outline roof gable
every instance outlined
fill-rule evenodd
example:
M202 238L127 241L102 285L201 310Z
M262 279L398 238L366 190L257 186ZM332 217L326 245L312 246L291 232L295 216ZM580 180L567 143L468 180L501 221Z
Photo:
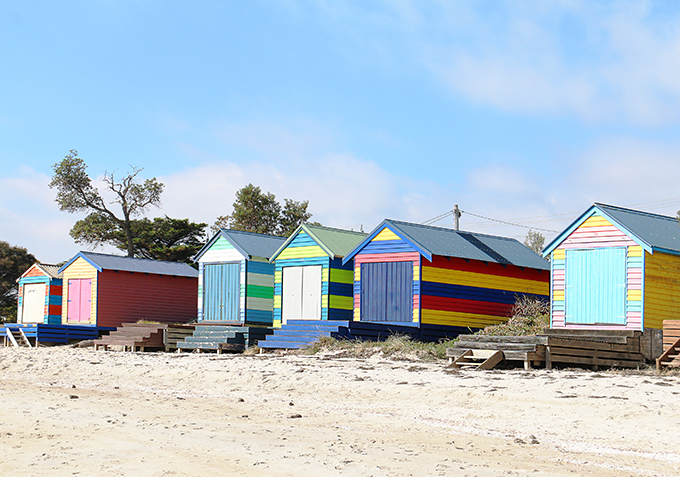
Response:
M676 254L680 254L680 224L676 218L608 205L599 203L595 203L573 222L544 249L543 255L547 256L593 215L600 214L645 250L650 253L657 251Z
M44 275L50 278L57 279L63 278L59 272L59 268L57 265L47 264L36 262L30 267L21 275L17 281L22 278L26 277L33 269L37 269Z
M356 248L344 258L344 263L350 260L374 238L387 228L405 241L427 259L432 261L432 255L436 255L515 265L521 267L549 270L549 263L515 239L462 231L446 228L429 226L386 219Z
M360 232L349 231L335 228L307 224L303 224L287 239L271 257L269 261L274 261L283 251L287 247L291 244L300 233L306 233L323 251L327 255L331 258L342 258L361 242L367 234Z
M198 271L185 263L146 259L126 257L114 255L81 251L58 270L61 274L67 267L80 258L86 261L100 272L104 270L113 270L176 276L193 277L198 277Z
M259 257L269 259L287 239L282 237L228 229L221 229L218 233L213 236L208 242L192 259L197 261L221 238L227 241L246 258Z

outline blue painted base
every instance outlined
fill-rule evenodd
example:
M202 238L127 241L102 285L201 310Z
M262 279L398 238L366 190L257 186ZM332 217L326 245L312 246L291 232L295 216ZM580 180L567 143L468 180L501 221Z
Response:
M6 323L0 330L0 336L6 337L6 329L22 329L27 338L34 338L39 342L64 343L68 343L72 340L80 340L97 339L102 335L115 330L115 327L100 327L92 325L80 325L28 324Z

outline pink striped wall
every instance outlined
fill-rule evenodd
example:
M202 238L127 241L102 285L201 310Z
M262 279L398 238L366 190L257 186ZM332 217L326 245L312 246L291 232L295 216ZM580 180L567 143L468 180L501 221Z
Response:
M559 249L570 249L586 248L607 247L634 246L637 244L621 231L612 225L607 226L591 227L579 227L560 244Z

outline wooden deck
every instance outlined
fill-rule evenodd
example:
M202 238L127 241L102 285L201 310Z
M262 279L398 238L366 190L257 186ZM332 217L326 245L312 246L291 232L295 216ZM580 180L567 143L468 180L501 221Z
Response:
M656 361L657 372L659 371L664 367L680 367L680 320L664 320L663 325L663 353Z
M135 351L158 350L171 351L177 349L177 342L182 340L193 333L194 329L194 325L160 324L125 323L115 331L99 339L94 342L95 349L101 349L108 350L113 347L120 347L124 351Z
M566 365L589 366L597 369L601 367L618 367L635 368L646 364L640 349L640 332L634 331L561 330L546 329L542 335L532 336L505 336L461 335L460 340L454 344L454 348L446 349L451 365L468 350L501 351L503 355L503 361L522 361L526 370L534 366L544 366L550 370L554 363Z

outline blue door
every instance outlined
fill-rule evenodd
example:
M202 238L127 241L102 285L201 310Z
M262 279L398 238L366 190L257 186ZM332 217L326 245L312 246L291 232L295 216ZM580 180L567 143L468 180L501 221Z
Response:
M361 304L360 309L361 321L384 322L412 322L413 314L413 261L406 262L386 262L361 264Z
M626 285L627 280L626 259L626 247L613 247L583 250L567 250L565 258L565 322L572 324L626 324L626 298L627 294Z
M240 322L240 263L221 263L219 264L205 264L204 269L204 321L230 322Z

